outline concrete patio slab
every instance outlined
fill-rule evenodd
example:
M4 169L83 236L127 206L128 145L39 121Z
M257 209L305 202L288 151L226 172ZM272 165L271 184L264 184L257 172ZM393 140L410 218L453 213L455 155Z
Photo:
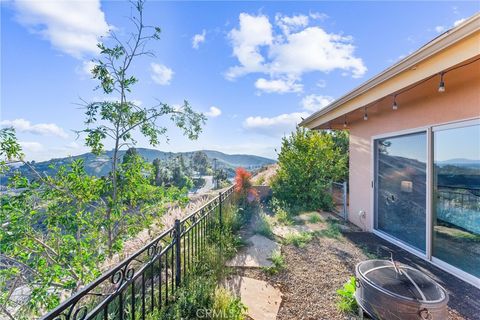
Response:
M235 295L240 298L247 308L247 315L254 320L275 320L282 300L282 295L279 289L276 288L264 281L258 280L251 278L238 276L234 276L225 280L225 287Z
M226 263L227 266L236 267L268 267L272 265L272 263L269 259L272 255L274 251L277 251L281 249L281 245L265 237L259 235L255 235L246 240L249 244L249 246L243 249L232 259Z

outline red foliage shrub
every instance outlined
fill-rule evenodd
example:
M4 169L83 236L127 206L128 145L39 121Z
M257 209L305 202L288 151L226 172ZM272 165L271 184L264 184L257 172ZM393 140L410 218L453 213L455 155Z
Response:
M258 193L256 189L254 189L251 180L252 174L243 168L240 167L236 169L235 184L234 189L238 196L240 201L243 202L245 201L252 202L258 199Z

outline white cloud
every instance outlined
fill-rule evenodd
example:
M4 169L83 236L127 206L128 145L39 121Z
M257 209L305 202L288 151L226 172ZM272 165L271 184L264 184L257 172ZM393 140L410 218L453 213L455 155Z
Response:
M453 25L449 26L445 26L441 25L435 27L434 30L438 33L442 33L446 31L451 28L456 27L468 19L464 18L461 18L453 22Z
M193 38L192 39L192 46L194 49L198 49L200 44L204 42L205 42L206 36L206 31L204 28L201 34L195 34Z
M173 70L164 65L156 63L151 63L152 74L151 77L157 84L164 85L169 85L174 74Z
M330 17L327 14L318 12L310 12L309 14L310 18L315 19L313 20L318 20L323 21Z
M299 83L294 79L280 79L268 80L264 78L258 78L255 83L255 87L260 90L269 93L278 93L299 92L303 92L303 84Z
M245 119L243 124L244 128L250 131L263 134L270 136L274 136L278 137L288 133L295 129L295 127L302 119L307 117L310 114L306 112L294 112L296 113L282 114L277 116L271 117L252 116Z
M214 106L211 106L208 112L205 112L205 115L212 118L220 116L222 112L221 109L218 108Z
M31 124L31 122L27 120L20 118L21 119L9 120L4 120L0 122L0 125L7 127L13 127L18 132L28 133L40 135L50 135L57 136L63 138L68 138L68 134L60 127L53 123L47 123Z
M232 29L229 34L229 37L233 46L233 55L240 61L240 66L233 67L228 70L226 75L227 79L232 79L253 72L257 72L268 71L263 64L265 60L263 56L260 52L260 47L271 45L273 41L272 27L267 16L261 15L257 16L253 16L242 12L239 17L239 29Z
M303 109L314 112L319 110L325 107L335 100L332 97L328 96L318 95L312 94L304 97L301 102Z
M39 35L50 42L54 47L61 51L77 58L80 58L86 54L95 54L99 52L97 44L100 37L108 34L109 26L105 19L105 14L101 9L100 0L76 1L61 0L53 1L38 1L18 0L14 3L17 15L17 20L31 32Z
M456 20L453 25L455 27L459 25L468 19L464 18L461 18L463 19Z
M281 14L277 14L275 17L275 21L277 25L283 32L286 35L290 34L293 31L297 31L308 26L309 22L309 17L305 15L303 15L285 16Z
M351 72L353 77L361 77L367 70L363 63L362 59L355 57L354 52L355 47L351 44L352 40L351 37L328 33L319 27L309 27L299 32L290 34L285 42L273 46L270 51L270 55L273 61L270 68L271 72L281 74L286 73L300 76L304 73L309 72L318 71L326 73L338 69Z
M256 86L263 85L269 88L274 85L278 87L286 79L293 79L300 81L303 74L310 72L321 72L326 73L339 69L355 77L362 77L367 70L362 59L354 55L355 48L352 37L328 32L318 26L309 26L310 21L307 15L285 16L278 14L275 18L277 29L273 27L267 16L263 15L258 16L241 13L239 17L239 27L231 30L229 36L233 49L233 54L237 59L239 64L228 69L225 77L230 80L251 73L262 73L270 76L270 81L263 78L257 79ZM298 86L297 89L289 91L298 92Z
M22 148L22 150L25 154L29 155L29 154L41 152L43 149L44 151L44 146L41 144L37 142L27 141L20 141L18 142Z
M82 76L88 76L88 78L92 78L93 76L92 71L93 69L96 65L96 63L90 60L85 60L84 62L83 60L81 67L77 67L76 70L77 74L81 75Z
M301 102L302 108L306 111L281 114L273 117L251 116L245 119L242 126L247 130L256 133L262 134L273 137L280 137L293 131L298 123L307 117L313 112L317 111L331 103L334 99L329 96L311 94L304 97Z

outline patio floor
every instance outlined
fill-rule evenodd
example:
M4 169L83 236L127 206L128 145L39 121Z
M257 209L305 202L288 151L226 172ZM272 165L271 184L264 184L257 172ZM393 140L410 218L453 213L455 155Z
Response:
M282 301L276 319L281 320L302 319L306 320L335 319L353 319L338 310L336 304L338 300L336 292L355 272L355 266L358 262L369 259L388 259L392 251L395 260L410 265L423 271L440 283L449 292L449 319L480 319L480 289L467 283L371 233L361 232L351 225L340 221L342 231L341 235L332 237L327 234L319 234L302 249L291 245L284 244L281 250L285 260L285 270L270 276L260 269L248 268L237 268L233 273L237 275L265 281L282 292ZM331 215L325 213L321 213L324 218Z
M343 235L352 242L366 250L385 258L389 257L389 251L393 252L394 259L403 263L407 264L424 272L441 284L449 292L449 301L448 305L451 310L466 319L480 319L480 289L473 286L442 270L428 262L385 240L371 233L363 232L348 232Z

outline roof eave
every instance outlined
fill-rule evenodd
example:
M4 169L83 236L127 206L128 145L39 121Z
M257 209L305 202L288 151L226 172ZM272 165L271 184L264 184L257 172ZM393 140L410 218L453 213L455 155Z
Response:
M385 82L404 71L412 68L419 63L450 46L480 30L480 12L473 16L458 26L447 31L423 46L408 56L391 66L354 89L335 101L301 121L298 125L312 129L309 125L315 120L353 99L357 97L378 85Z

